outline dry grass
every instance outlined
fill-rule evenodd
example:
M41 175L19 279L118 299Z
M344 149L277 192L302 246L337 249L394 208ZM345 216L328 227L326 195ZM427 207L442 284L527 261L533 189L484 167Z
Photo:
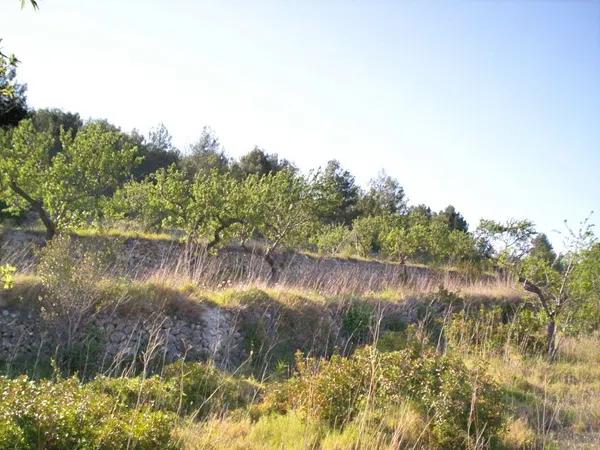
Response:
M117 228L101 230L76 230L74 240L101 253L111 254L115 258L112 271L106 276L160 284L181 289L184 285L212 290L224 288L245 289L251 287L262 288L271 287L275 284L282 289L317 293L328 296L385 293L389 297L400 301L404 299L436 292L442 287L448 291L460 293L463 297L474 298L506 299L523 297L524 291L510 279L484 274L478 276L468 275L455 270L433 269L418 265L405 267L395 263L367 260L318 257L297 253L280 254L277 259L278 279L274 284L270 278L270 268L263 258L260 247L256 245L246 248L230 248L222 251L217 255L207 254L200 246L187 246L170 235L145 234L135 230ZM0 248L0 262L13 264L22 272L34 273L35 269L37 248L43 240L40 234L6 230Z

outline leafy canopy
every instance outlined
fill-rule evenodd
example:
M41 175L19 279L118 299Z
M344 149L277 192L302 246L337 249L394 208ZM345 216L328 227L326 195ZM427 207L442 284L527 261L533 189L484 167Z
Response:
M89 122L75 136L67 132L61 132L62 151L54 156L50 153L55 139L50 131L36 131L31 120L24 120L15 129L3 130L0 134L0 189L5 200L12 209L25 209L31 207L39 213L45 213L58 230L78 225L97 218L101 210L100 206L129 174L133 166L138 162L137 147L133 146L123 133L109 127L103 122Z

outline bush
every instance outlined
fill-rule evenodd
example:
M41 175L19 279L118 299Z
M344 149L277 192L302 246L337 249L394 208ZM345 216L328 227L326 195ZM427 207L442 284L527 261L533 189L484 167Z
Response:
M103 376L99 376L88 384L89 388L100 394L104 394L116 399L121 403L132 408L143 405L155 409L177 412L180 395L178 388L172 380L166 380L156 376L146 378L138 377L128 377L114 378Z
M82 384L75 377L55 382L47 380L36 382L24 376L14 379L0 377L0 440L1 448L25 449L37 448L61 450L102 448L108 450L126 448L144 450L177 448L171 439L171 431L175 424L175 416L166 412L154 411L145 407L131 409L118 399L95 391Z
M231 377L224 374L214 367L207 364L179 361L166 367L163 376L120 378L98 377L88 385L96 392L105 394L115 398L129 407L146 406L155 409L181 414L189 414L194 413L205 416L212 412L218 412L243 406L250 402L256 393L256 387L248 382Z
M328 361L311 358L304 360L299 356L297 362L298 374L286 383L280 385L265 401L267 410L286 411L298 408L309 417L315 417L335 428L342 428L367 406L376 410L411 402L425 416L433 439L438 448L463 448L473 444L480 434L484 439L490 439L496 435L502 426L502 406L499 388L487 377L481 366L469 371L458 359L451 356L442 356L430 351L418 352L411 350L381 353L370 347L366 347L348 358L337 356Z
M489 308L482 307L472 313L463 310L454 315L445 329L448 346L468 351L496 351L505 349L507 345L514 346L522 352L530 354L537 354L545 348L545 320L542 312L535 311L528 309L521 309L514 313L508 312L499 307Z
M248 404L257 394L257 386L245 381L224 374L213 366L206 364L187 362L181 360L167 367L163 375L170 383L174 383L183 396L182 401L183 412L190 412L199 410L203 414L207 414L212 411L237 408Z
M374 310L371 304L356 301L351 304L347 310L342 320L342 329L344 332L353 342L360 343L364 342L368 336L370 331L374 316Z

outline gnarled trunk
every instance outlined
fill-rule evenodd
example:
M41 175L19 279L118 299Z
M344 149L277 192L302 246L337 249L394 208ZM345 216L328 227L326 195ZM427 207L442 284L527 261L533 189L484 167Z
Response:
M57 229L56 225L46 210L44 209L42 201L34 199L26 192L15 182L11 180L10 186L13 191L14 192L25 200L31 206L32 210L36 212L40 218L46 229L46 240L50 240L56 235Z

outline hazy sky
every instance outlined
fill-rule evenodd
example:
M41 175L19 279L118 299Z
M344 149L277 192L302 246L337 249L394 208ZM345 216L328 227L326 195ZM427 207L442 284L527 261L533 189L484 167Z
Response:
M575 222L600 206L600 1L351 1L204 1L40 0L40 11L20 10L18 0L1 0L0 33L4 50L16 53L21 60L18 77L29 85L29 102L34 108L59 107L89 117L106 118L125 129L139 128L142 132L163 121L182 149L198 137L204 125L212 126L230 155L237 156L257 145L290 159L304 170L326 164L327 159L336 158L364 185L381 167L401 181L412 204L426 203L438 210L452 202L475 227L480 218L530 217L544 232L561 227L565 217Z

